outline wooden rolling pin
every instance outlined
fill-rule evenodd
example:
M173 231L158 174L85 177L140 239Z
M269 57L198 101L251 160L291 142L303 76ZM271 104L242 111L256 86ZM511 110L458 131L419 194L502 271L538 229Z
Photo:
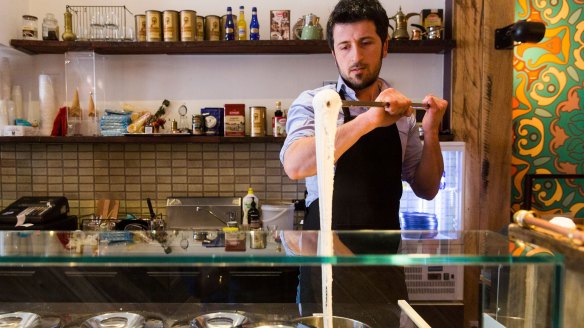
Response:
M578 245L584 244L584 232L574 229L569 229L549 222L540 218L535 217L533 211L520 210L513 214L514 222L521 226L525 228L532 229L532 227L536 227L553 232L562 236L568 239L572 242Z

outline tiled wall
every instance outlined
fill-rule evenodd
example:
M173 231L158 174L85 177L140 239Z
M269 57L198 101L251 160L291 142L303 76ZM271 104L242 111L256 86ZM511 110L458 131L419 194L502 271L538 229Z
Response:
M0 155L1 181L0 187L2 208L23 196L63 195L68 198L73 215L85 215L94 213L98 199L120 199L120 213L144 214L148 213L146 198L151 198L156 211L165 214L166 198L170 196L244 196L251 185L260 200L287 201L304 198L304 181L293 181L286 176L279 160L280 143L222 144L0 144Z

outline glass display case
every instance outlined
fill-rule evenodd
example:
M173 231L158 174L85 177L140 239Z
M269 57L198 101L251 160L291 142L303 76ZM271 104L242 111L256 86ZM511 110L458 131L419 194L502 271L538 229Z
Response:
M458 277L442 270L444 266L461 267L476 274L476 284L467 279L466 289L473 289L474 293L465 293L464 305L476 313L476 320L481 320L484 327L522 327L537 319L537 327L558 327L560 320L560 295L563 271L562 256L525 256L510 253L510 243L506 236L486 231L439 232L435 231L332 231L334 256L324 256L317 253L317 246L324 233L316 231L297 231L241 232L227 227L226 231L161 230L155 231L82 231L66 232L44 231L4 231L0 233L0 314L0 325L19 327L144 327L236 327L321 327L310 317L329 309L340 320L353 322L352 327L424 327L424 322L433 327L457 327L461 317L453 315L433 316L420 311L417 317L411 313L421 308L408 298L404 268L418 268L417 274L426 274L429 281L454 281ZM332 303L322 309L322 286L332 293ZM321 270L332 268L332 279L322 278ZM449 304L445 301L428 304L430 308Z

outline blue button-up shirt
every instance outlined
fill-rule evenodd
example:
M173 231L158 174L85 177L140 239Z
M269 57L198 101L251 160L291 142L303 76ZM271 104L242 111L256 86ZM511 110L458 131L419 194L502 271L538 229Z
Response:
M280 159L283 164L286 151L291 144L297 140L306 137L310 137L315 135L314 109L312 105L312 101L315 95L320 91L326 89L334 89L338 92L344 89L346 100L357 100L355 92L345 84L340 75L336 85L328 85L312 90L308 90L301 93L297 99L293 102L288 111L286 128L287 136L280 153ZM416 123L415 115L408 117L403 117L395 123L398 128L402 149L402 180L412 183L414 179L415 170L421 159L422 153L422 145ZM316 176L310 176L305 179L306 186L308 194L306 200L306 207L318 198L318 185ZM351 116L356 116L366 111L368 107L350 107ZM338 126L343 124L345 118L340 110L337 122ZM382 91L390 86L383 80L383 84Z

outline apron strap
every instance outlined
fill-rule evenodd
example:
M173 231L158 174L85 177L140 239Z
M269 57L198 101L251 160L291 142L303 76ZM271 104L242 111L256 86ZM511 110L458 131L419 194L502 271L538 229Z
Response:
M352 120L354 118L350 116L350 111L349 107L342 107L344 119L344 123L346 123ZM339 95L342 100L346 100L346 95L344 90L342 88L339 93Z

